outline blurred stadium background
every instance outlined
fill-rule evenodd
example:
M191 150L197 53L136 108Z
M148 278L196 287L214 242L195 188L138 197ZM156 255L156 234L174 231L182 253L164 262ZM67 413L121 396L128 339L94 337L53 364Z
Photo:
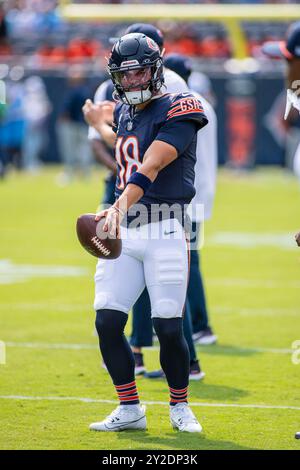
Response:
M293 433L300 430L299 367L291 362L292 343L299 338L299 255L292 239L293 232L300 228L299 183L291 172L293 156L300 139L300 121L298 113L291 113L287 122L283 120L285 104L284 62L263 57L260 47L265 40L282 39L290 22L300 18L300 4L283 1L184 1L154 5L154 1L57 2L53 0L0 0L0 175L0 296L1 318L0 339L7 343L7 365L0 365L1 418L4 424L0 433L0 448L189 449L300 448ZM74 221L79 213L95 210L103 190L104 171L93 162L85 137L87 129L80 116L80 109L85 97L92 97L99 84L106 79L105 58L111 47L109 37L120 37L130 23L146 19L157 25L166 36L166 52L178 52L189 56L194 70L203 76L195 85L214 105L218 119L218 140L220 169L215 212L206 232L203 266L213 324L219 337L219 345L198 349L207 376L204 383L191 385L191 401L201 403L195 410L207 433L202 441L171 434L166 410L160 407L159 426L155 426L156 410L150 406L151 433L144 436L132 433L102 437L88 434L87 424L112 409L104 400L115 397L108 378L100 366L93 326L92 297L94 260L83 253L74 235ZM82 148L83 161L74 163L83 170L73 182L73 172L62 172L63 164L68 168L75 147L61 134L62 124L72 116L83 131ZM143 380L141 396L146 400L168 400L161 381L153 383ZM146 352L148 368L158 367L157 350ZM101 399L101 403L83 403L70 397ZM53 402L30 400L51 396Z
M272 164L289 167L299 133L299 120L296 114L292 114L288 122L283 122L283 109L285 104L283 75L285 64L281 61L271 60L263 56L260 47L265 40L283 39L289 23L299 15L298 5L278 1L274 7L267 2L254 1L249 6L238 1L236 6L211 0L204 2L177 2L178 11L168 5L157 10L161 5L155 6L155 16L163 15L156 23L166 36L166 52L177 52L185 54L191 58L194 69L204 74L203 81L196 86L204 93L212 92L212 97L219 120L219 163L246 168L261 164ZM6 88L6 106L1 105L0 135L2 159L10 160L14 158L19 166L23 164L21 155L26 133L26 114L22 110L22 102L26 93L26 81L28 77L37 76L41 78L51 106L49 110L44 102L44 109L37 108L36 113L44 113L44 122L40 124L45 136L39 152L42 162L60 162L63 158L56 131L57 119L63 114L69 87L74 73L87 88L86 93L92 97L97 86L105 77L105 57L110 49L109 37L120 37L131 21L150 20L149 2L135 2L135 6L122 1L84 3L83 4L36 0L1 1L0 71L1 89ZM186 17L186 22L175 19L171 16ZM32 84L32 95L40 92ZM28 119L35 120L34 108ZM85 13L86 19L80 19Z

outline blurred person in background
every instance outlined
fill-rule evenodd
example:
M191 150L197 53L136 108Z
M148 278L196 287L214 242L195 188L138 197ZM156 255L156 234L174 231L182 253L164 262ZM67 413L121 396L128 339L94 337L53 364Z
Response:
M190 90L192 90L202 96L209 103L215 108L216 106L216 97L212 88L212 84L210 78L202 72L192 70L189 76L187 83Z
M4 173L10 164L14 166L18 169L22 169L22 148L24 137L25 120L24 111L24 86L20 79L13 81L6 81L6 105L2 110L2 116L0 116L0 152L2 156L2 172Z
M287 31L285 41L268 41L263 45L262 49L265 54L272 58L278 58L285 59L287 65L286 74L286 106L284 119L287 120L293 107L300 113L300 21L291 24ZM300 180L300 144L299 144L296 151L293 162L293 168L296 175Z
M281 58L286 60L287 67L286 72L286 84L287 88L286 93L286 106L284 118L287 119L293 107L300 115L300 21L291 24L287 31L285 41L268 41L263 46L263 52L270 57L275 58ZM294 171L297 177L300 179L300 143L299 143L294 159ZM300 247L300 232L295 235L296 242Z
M0 56L2 56L10 54L11 50L8 39L8 30L6 16L3 2L0 1Z
M40 157L47 144L47 119L52 109L43 80L37 76L33 76L26 79L24 83L24 96L23 100L25 124L24 137L22 151L23 165L25 170L35 172L38 170L40 163Z
M218 159L217 152L217 121L216 114L211 105L202 95L195 90L191 89L200 99L209 122L197 140L195 175L195 182L196 194L193 199L190 208L190 215L192 222L192 231L198 238L200 231L200 226L211 217L216 187L216 179ZM200 264L199 253L197 249L191 249L190 274L187 297L189 302L191 313L193 328L193 338L196 343L206 345L215 343L217 339L213 332L209 322L205 293L200 268ZM164 60L165 66L176 72L188 83L191 76L192 70L189 60L184 56L174 53L166 56ZM204 214L197 213L196 208L196 204L202 204L204 208Z
M5 16L4 6L2 1L0 1L0 41L6 40L7 36L7 28Z
M3 118L5 110L5 103L1 101L1 98L0 101L0 178L3 179L5 175L6 171L6 160L4 150L2 147L1 143L2 141L2 133L1 122Z
M30 36L41 33L47 34L55 32L61 25L61 19L56 8L58 2L55 0L16 0L14 1L7 1L7 14L6 16L9 33L15 37L20 37L26 35Z
M200 225L211 217L212 209L216 186L216 177L218 160L217 153L217 121L216 114L208 101L198 94L209 122L205 129L203 129L197 140L195 175L195 184L196 193L189 208L189 212L192 222L192 234L198 239L200 231ZM185 336L191 350L189 338L190 336L189 330L193 331L192 339L198 344L206 345L213 344L217 341L217 337L210 326L209 321L204 288L200 270L199 255L196 245L190 252L190 271L187 294L187 298L184 325ZM175 53L164 56L164 67L178 74L187 84L192 71L190 62L186 56ZM138 301L133 310L133 321L138 322L136 329L138 330L141 326L141 315L145 316L146 310L142 311L135 314L134 310L139 301ZM145 377L152 379L165 377L164 373L161 369L153 372L146 373ZM193 374L193 367L191 367L190 380L202 378L204 374ZM197 209L197 205L203 205L205 212L201 215ZM195 239L190 242L197 244ZM190 353L195 362L195 356ZM137 332L133 328L133 334ZM144 331L146 322L144 321ZM190 326L186 324L191 322ZM141 348L139 350L141 354Z
M72 179L76 171L79 170L84 178L88 178L91 170L92 156L90 147L87 140L88 128L83 117L82 108L85 102L90 96L90 90L86 83L86 79L82 67L74 64L69 70L65 100L62 107L62 111L57 123L57 132L59 147L64 165L64 171L62 175L59 174L58 183L63 185L69 183Z

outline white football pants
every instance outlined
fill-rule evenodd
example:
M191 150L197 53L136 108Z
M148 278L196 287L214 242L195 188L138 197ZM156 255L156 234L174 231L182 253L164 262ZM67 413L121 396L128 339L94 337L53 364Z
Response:
M148 224L138 228L127 228L121 227L122 251L120 257L114 260L108 260L98 259L95 276L95 297L94 306L95 310L106 309L111 309L128 313L147 285L151 303L151 317L174 318L182 316L186 296L188 276L188 249L184 229L176 218Z

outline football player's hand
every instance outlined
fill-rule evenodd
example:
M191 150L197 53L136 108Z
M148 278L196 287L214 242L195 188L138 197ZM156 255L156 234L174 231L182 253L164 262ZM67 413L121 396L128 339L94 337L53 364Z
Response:
M111 124L113 120L114 103L107 101L95 104L89 99L87 99L82 109L83 111L84 117L86 121L90 126L95 127L104 123Z
M299 232L295 235L295 239L298 246L300 246L300 232Z
M99 221L100 219L105 217L105 222L103 226L103 231L108 233L111 238L120 238L120 224L124 215L121 211L121 210L114 206L111 206L110 208L103 210L96 214L95 219L95 221Z
M102 114L102 118L104 122L111 125L113 121L113 116L114 110L116 105L115 102L107 101L107 100L100 103L99 104L100 108L101 107Z
M84 116L84 117L86 121L90 126L95 127L100 123L102 122L102 112L101 108L98 104L94 104L89 98L85 103L82 109Z

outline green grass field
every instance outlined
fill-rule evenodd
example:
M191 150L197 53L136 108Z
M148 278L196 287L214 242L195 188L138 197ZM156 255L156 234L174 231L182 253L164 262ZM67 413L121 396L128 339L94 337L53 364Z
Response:
M101 367L94 330L93 293L94 259L82 250L77 240L74 228L76 217L81 213L94 211L101 195L103 174L94 172L91 182L75 182L64 189L54 184L58 169L49 169L38 176L12 174L6 181L0 183L0 339L6 343L6 365L0 365L0 449L7 449L299 449L300 443L293 436L300 428L300 364L292 364L292 343L300 338L300 252L293 240L293 234L300 226L300 189L293 177L278 170L271 169L243 175L221 171L213 219L205 225L205 245L202 251L202 263L212 324L219 337L218 345L197 349L206 375L204 381L190 384L190 403L204 429L203 434L193 435L172 431L168 414L168 390L165 382L138 378L139 394L147 404L148 432L93 433L88 430L89 423L104 417L115 407L116 396L108 375ZM157 348L145 350L146 364L149 370L159 367Z

